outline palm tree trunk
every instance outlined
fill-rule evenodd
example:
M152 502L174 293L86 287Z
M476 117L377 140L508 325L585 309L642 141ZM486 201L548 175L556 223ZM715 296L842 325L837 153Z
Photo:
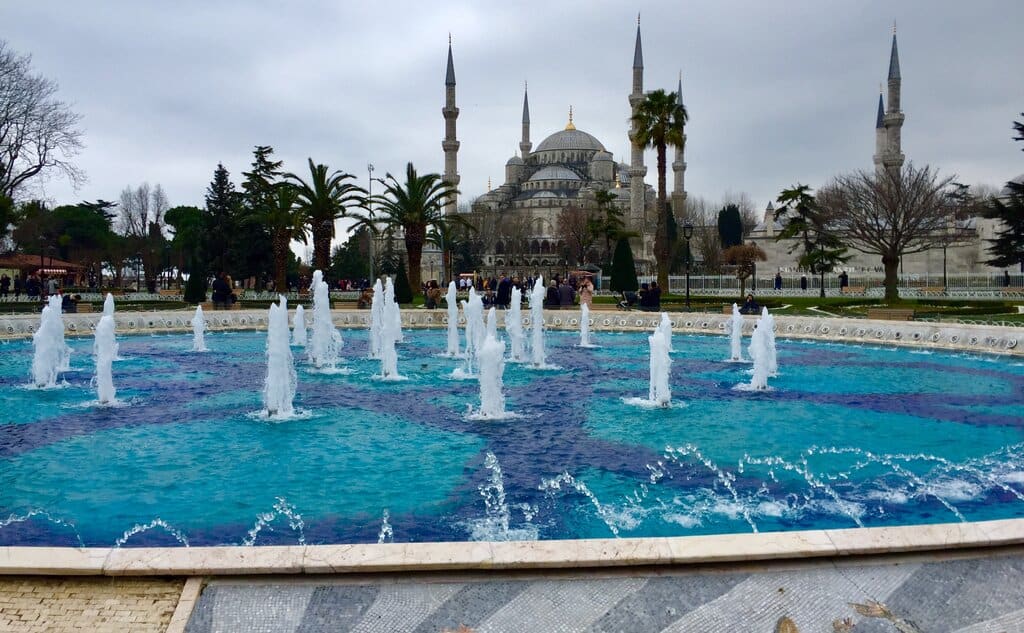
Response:
M314 269L325 271L330 267L330 246L332 235L332 231L330 226L326 227L322 226L313 226L314 257L313 255Z
M284 293L287 289L287 262L288 240L287 236L275 235L273 241L273 251L275 274L275 291Z
M408 274L410 285L414 294L418 294L421 289L421 270L422 250L425 239L426 227L421 225L409 225L405 227L405 244L407 252L409 268Z
M670 291L668 282L670 259L670 246L668 242L668 211L666 203L666 143L658 143L657 148L657 162L658 182L657 205L657 224L655 240L655 255L658 271L658 283L664 293Z

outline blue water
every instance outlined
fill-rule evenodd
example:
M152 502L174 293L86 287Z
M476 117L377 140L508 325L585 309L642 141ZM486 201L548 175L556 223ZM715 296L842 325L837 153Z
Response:
M725 363L730 343L722 337L676 335L672 370L673 408L651 410L626 405L622 398L647 395L648 363L646 334L596 332L597 349L579 349L577 333L548 333L548 359L563 369L543 372L509 364L505 374L507 408L520 416L503 422L467 419L467 405L479 406L477 383L449 377L459 362L437 356L446 343L444 330L407 332L398 367L410 380L396 383L374 381L380 363L367 360L367 332L343 329L346 375L314 374L296 349L299 383L296 405L309 414L299 419L273 423L257 418L264 372L264 332L208 334L209 354L190 353L191 336L122 336L114 376L121 407L100 407L93 404L91 339L71 340L72 366L63 389L27 389L32 345L26 341L0 343L0 545L195 545L377 542L386 519L397 541L658 536L945 522L1024 516L1024 364L1019 359L779 340L779 374L768 393L734 391L735 384L749 381L748 365Z

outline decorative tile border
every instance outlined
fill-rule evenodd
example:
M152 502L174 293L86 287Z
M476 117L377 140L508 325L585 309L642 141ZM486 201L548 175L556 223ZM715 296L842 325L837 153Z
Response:
M776 333L782 338L816 340L857 344L893 345L1000 354L1024 355L1024 328L983 325L856 319L808 316L776 316ZM118 333L161 333L191 331L192 311L121 312L115 315ZM594 330L649 331L658 325L661 313L607 311L591 311L590 324ZM205 311L206 327L209 331L227 330L264 329L267 325L267 312L262 310ZM731 328L731 315L708 313L670 313L673 330L680 333L727 334ZM39 322L37 315L0 315L0 339L25 338L32 335ZM445 311L414 309L402 311L403 327L410 329L447 327L447 315ZM101 315L97 313L64 314L65 327L68 335L91 335ZM545 327L558 330L577 330L581 313L574 311L544 311ZM369 327L369 312L365 310L333 310L332 314L335 325L342 327ZM752 333L757 317L748 315L744 319L744 335ZM499 325L503 326L505 313L498 311ZM523 326L529 326L530 316L524 313Z
M84 549L41 547L0 547L0 575L182 575L191 576L281 574L321 574L447 570L541 569L722 563L726 562L854 556L1017 545L1024 543L1024 518L992 521L911 526L671 537L503 542L461 542L238 547Z

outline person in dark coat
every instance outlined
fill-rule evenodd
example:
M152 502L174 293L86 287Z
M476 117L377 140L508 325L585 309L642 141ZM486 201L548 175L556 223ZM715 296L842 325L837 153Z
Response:
M806 291L808 288L808 281L806 275L802 275L801 278L800 282L800 286L802 291Z
M754 314L752 315L760 314L761 308L754 298L752 294L747 294L746 299L740 310L741 314Z
M502 275L497 285L496 302L495 300L496 306L502 309L508 309L509 305L511 301L512 283L505 275Z
M212 300L214 309L229 309L231 298L231 289L224 272L220 272L213 282L211 287L212 293Z
M778 291L782 289L783 279L780 271L776 273L774 280L774 289Z
M567 310L573 308L575 297L575 291L566 279L563 279L558 287L559 307L563 310Z
M547 289L544 303L546 308L557 309L559 305L559 294L557 282L553 280Z

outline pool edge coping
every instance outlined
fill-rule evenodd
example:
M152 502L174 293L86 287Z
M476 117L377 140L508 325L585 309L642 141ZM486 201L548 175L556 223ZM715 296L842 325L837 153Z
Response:
M294 574L335 574L434 571L539 570L543 569L685 565L859 556L972 548L985 548L1024 544L1024 518L985 521L902 526L666 537L532 541L490 541L268 546L247 547L234 546L145 548L78 548L11 546L0 547L0 575L123 576L200 576Z

